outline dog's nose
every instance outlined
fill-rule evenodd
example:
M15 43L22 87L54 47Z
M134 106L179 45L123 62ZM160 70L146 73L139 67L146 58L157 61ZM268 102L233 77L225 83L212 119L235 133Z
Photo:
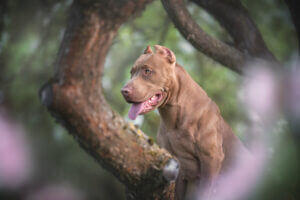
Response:
M129 96L132 92L132 88L127 86L126 86L122 88L121 93L125 96Z

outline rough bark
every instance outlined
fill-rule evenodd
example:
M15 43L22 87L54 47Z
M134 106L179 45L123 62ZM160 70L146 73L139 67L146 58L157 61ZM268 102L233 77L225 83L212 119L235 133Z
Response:
M40 96L43 103L54 117L67 128L81 146L98 161L105 168L116 176L126 186L128 193L128 199L174 199L174 184L168 182L164 177L162 172L171 160L173 159L171 155L164 150L160 148L140 130L131 124L127 123L116 113L112 110L105 100L103 94L101 84L101 78L103 70L103 65L109 48L121 24L125 22L130 17L141 11L151 0L119 1L102 1L94 3L93 1L75 1L72 6L68 26L60 48L55 66L55 76L42 87L40 92Z
M267 47L260 33L255 24L250 17L246 9L242 5L239 0L191 0L210 13L227 31L232 37L234 42L234 46L230 46L217 39L210 36L202 30L200 26L194 21L186 8L183 0L162 0L163 5L177 28L186 39L197 49L218 62L238 73L242 73L245 64L252 59L263 59L277 64L279 63Z

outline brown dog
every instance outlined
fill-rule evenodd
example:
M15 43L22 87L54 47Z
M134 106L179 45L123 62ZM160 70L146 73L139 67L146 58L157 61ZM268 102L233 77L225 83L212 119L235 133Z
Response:
M215 179L225 168L232 160L235 147L241 144L221 115L218 106L209 98L205 92L189 75L181 66L176 63L176 59L174 53L166 47L155 45L155 54L148 45L144 53L137 60L131 70L131 80L123 87L121 92L128 103L133 103L129 113L129 118L134 119L139 115L158 108L161 118L161 122L157 138L158 144L166 149L178 159L180 164L180 171L176 181L176 199L184 199L187 183L195 184L200 182L200 188L204 189L210 193Z

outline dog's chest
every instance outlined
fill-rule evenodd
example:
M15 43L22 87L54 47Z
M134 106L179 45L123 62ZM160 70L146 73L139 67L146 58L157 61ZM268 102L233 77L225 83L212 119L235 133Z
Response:
M194 133L190 132L187 130L182 130L179 129L175 130L170 130L166 131L165 138L167 141L169 145L166 147L169 152L175 156L176 156L180 163L180 167L183 171L187 179L192 179L197 178L195 177L199 175L200 168L199 170L200 165L199 160L198 161L195 149L196 151L196 143L194 137Z
M194 145L195 143L194 138L192 134L185 130L181 130L177 129L179 130L168 130L165 136L168 138L166 138L169 142L171 150L174 154L175 155L179 157L182 156L186 157L194 154Z

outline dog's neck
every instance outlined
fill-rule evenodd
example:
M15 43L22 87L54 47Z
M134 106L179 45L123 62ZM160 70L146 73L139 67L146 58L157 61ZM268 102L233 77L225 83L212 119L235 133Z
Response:
M189 107L194 107L198 110L205 106L209 101L207 101L208 96L205 92L190 76L180 65L176 65L175 70L175 77L172 81L172 86L169 91L169 97L167 102L164 106L159 108L159 112L163 121L167 127L172 128L184 127L184 123L185 124L193 123L192 119L196 119L193 116L198 113L186 113L193 109L186 109Z

